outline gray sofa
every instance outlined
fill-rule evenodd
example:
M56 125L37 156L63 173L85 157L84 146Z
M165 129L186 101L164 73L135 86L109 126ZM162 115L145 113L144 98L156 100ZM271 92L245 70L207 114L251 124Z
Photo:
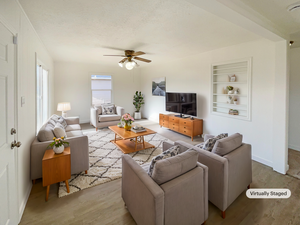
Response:
M65 131L67 136L66 140L69 144L71 151L71 174L76 174L85 171L89 170L89 154L88 137L85 135L83 135L81 128L79 124L79 117L67 117L69 118L64 118L67 124ZM31 178L34 182L36 178L37 179L42 177L42 161L45 151L51 148L47 146L52 142L54 137L53 128L49 121L52 117L57 115L53 115L41 128L38 134L35 138L31 145L30 157L31 163Z
M234 134L226 138L221 139L216 142L212 151L207 151L182 141L175 142L175 145L179 145L181 148L181 152L191 148L198 151L198 161L208 167L208 197L209 201L219 208L222 212L222 217L225 218L225 211L233 202L236 198L248 188L249 188L252 181L252 168L251 145L242 143L242 135L238 134ZM213 135L205 135L204 142Z
M149 163L141 166L128 155L122 155L122 197L129 211L137 224L146 225L163 225L202 224L208 219L208 168L204 165L197 162L198 156L197 151L191 150L170 158L164 159L156 162L151 177L147 174ZM165 150L172 146L174 146L164 142L162 150Z
M97 106L95 106L91 107L90 112L90 124L94 126L96 129L96 131L100 128L116 125L120 122L122 115L126 114L125 113L125 109L124 108L119 106L115 106L115 114L109 115L103 115L101 105Z

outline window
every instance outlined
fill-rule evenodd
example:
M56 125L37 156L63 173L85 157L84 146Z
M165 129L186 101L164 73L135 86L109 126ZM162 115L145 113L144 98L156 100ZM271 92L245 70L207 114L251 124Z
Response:
M40 65L39 64L37 68L36 87L36 111L37 127L37 131L41 128L48 118L48 107L49 103L48 84L48 71L45 69Z
M112 77L108 75L91 75L91 81L92 101L92 105L99 105L105 103L111 103L112 101Z

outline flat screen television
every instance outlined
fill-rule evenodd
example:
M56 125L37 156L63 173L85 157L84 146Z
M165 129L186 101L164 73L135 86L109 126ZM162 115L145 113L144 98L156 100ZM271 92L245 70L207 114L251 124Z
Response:
M197 116L197 94L195 93L179 93L167 92L166 95L166 111L172 112L179 113L178 117L183 117L183 114L193 116Z

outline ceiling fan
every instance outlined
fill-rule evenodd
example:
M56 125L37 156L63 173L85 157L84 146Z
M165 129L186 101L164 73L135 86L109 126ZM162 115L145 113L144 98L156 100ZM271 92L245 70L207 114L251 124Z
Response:
M139 66L135 60L143 61L144 62L149 63L152 61L150 60L139 57L138 56L145 54L147 54L141 51L134 52L136 51L130 50L125 50L125 55L103 55L106 56L111 56L126 57L123 59L118 63L120 67L124 67L124 65L126 69L131 70L135 67Z

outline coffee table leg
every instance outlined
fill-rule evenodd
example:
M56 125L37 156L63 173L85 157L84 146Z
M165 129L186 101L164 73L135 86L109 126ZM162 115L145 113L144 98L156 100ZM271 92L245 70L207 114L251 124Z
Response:
M49 186L48 184L46 194L46 199L45 199L47 203L48 199L50 187L50 184Z
M144 136L142 136L143 147L145 150L145 147Z
M137 150L137 141L138 141L136 136L135 141L135 150Z
M67 190L67 194L68 193L70 192L69 187L68 180L65 181L65 182Z
M117 134L115 132L115 143L116 141Z

